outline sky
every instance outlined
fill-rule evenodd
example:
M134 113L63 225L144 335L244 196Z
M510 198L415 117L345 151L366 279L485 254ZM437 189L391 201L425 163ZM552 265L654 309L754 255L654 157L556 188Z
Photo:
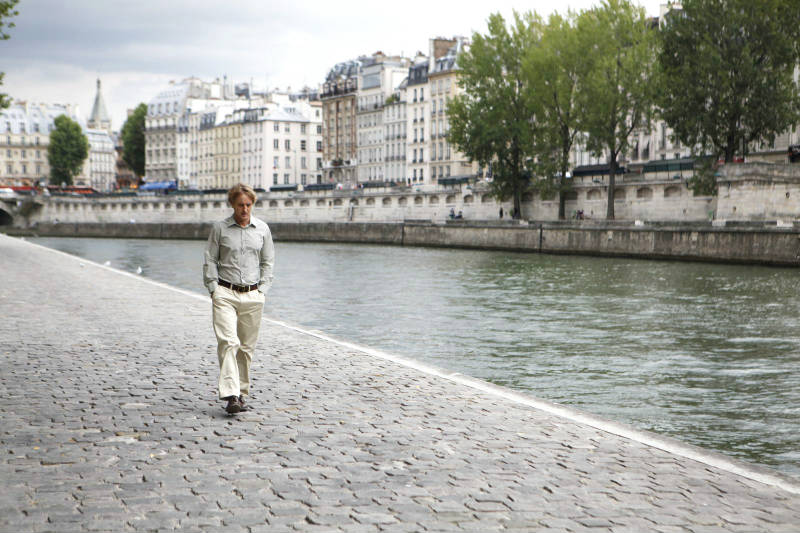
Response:
M84 120L91 112L98 77L102 82L102 93L115 130L120 130L129 109L156 96L170 82L193 76L209 81L226 76L235 83L251 81L256 89L318 86L333 65L382 50L385 54L413 57L419 50L427 55L430 37L471 36L474 32L485 33L489 15L499 11L508 21L515 12L535 11L545 17L553 11L582 10L598 4L600 0L570 0L566 2L547 0L495 0L488 2L437 0L405 0L401 2L382 2L355 0L260 0L223 2L206 0L20 0L9 40L0 41L0 70L6 74L0 90L15 99L33 102L77 104ZM662 0L638 0L650 16L657 16Z

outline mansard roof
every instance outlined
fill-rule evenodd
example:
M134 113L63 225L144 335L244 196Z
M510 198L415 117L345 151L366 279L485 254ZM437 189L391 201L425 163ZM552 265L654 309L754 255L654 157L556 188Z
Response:
M55 118L61 115L65 115L85 127L83 120L78 116L77 107L60 104L33 104L17 101L7 108L0 111L0 134L31 134L40 133L49 134L53 127Z
M352 60L336 64L329 72L326 77L326 81L330 82L340 80L338 79L356 77L362 64L362 59L358 60Z
M293 108L289 107L282 107L284 108L275 109L269 112L264 118L264 120L279 121L302 122L310 122L310 119L300 112Z

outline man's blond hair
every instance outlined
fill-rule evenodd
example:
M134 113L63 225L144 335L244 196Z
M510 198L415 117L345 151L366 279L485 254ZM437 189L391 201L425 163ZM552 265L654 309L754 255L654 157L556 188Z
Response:
M256 194L253 188L249 185L241 183L238 183L229 189L228 194L228 201L231 206L233 206L235 200L240 194L244 194L249 197L254 204L256 201Z

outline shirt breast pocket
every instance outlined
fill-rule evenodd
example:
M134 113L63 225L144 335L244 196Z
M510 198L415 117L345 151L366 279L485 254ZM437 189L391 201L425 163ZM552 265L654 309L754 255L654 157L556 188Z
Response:
M259 234L252 232L248 232L245 239L245 246L248 252L258 252L262 248L263 242L263 236Z

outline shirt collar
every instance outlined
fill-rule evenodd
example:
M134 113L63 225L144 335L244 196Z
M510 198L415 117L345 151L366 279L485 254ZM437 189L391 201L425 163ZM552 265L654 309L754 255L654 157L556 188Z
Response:
M233 226L237 226L241 227L236 221L232 214L231 216L230 215L226 220L225 218L226 226L228 227ZM249 225L245 227L255 227L256 225L254 222L254 218L251 216Z

